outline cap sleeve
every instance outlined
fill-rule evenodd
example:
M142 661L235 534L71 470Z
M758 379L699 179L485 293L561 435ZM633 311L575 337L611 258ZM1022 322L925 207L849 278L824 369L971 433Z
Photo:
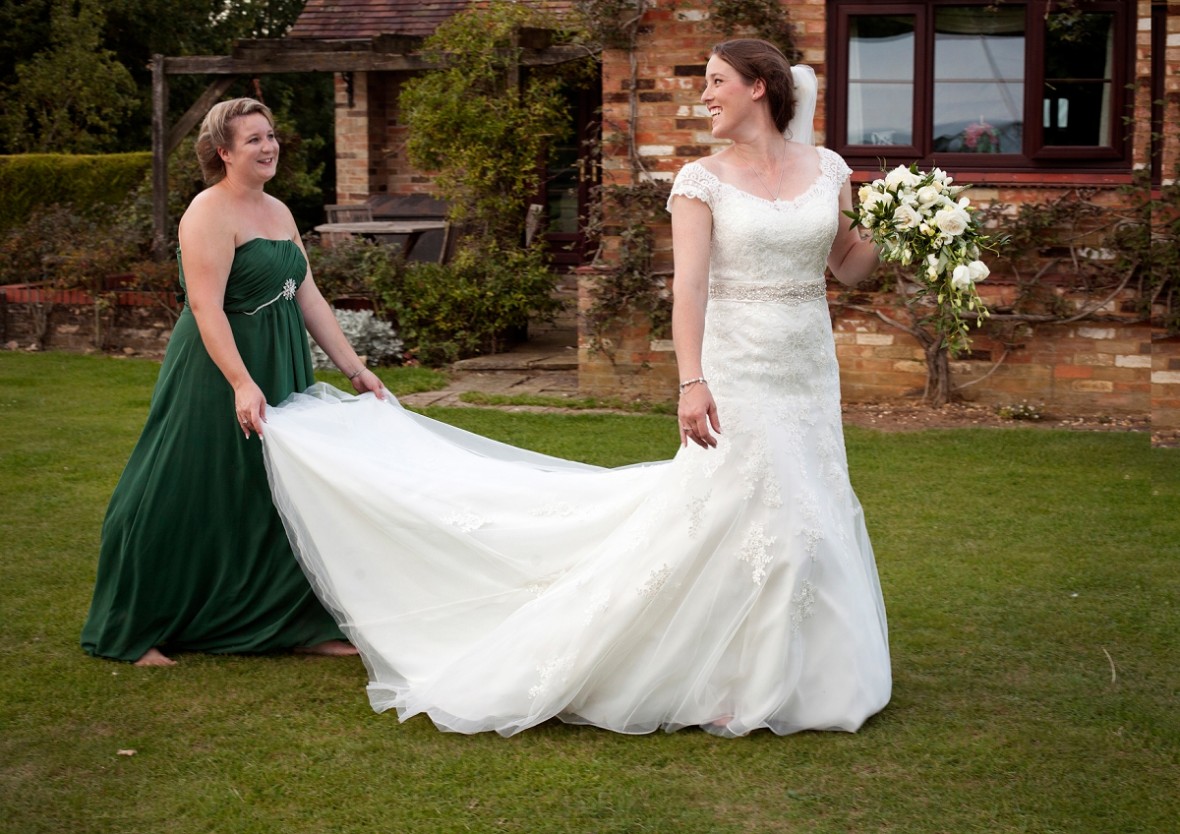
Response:
M682 167L675 178L667 204L667 209L671 211L672 199L677 196L682 196L700 200L706 204L712 212L714 208L720 182L717 178L697 162L691 162Z
M818 147L822 173L832 184L838 188L851 176L852 171L843 158L836 152L824 147Z

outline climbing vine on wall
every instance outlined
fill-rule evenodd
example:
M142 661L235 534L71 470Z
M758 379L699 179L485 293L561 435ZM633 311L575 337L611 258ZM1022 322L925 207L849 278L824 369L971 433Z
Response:
M592 349L609 353L609 334L637 315L647 317L654 337L666 335L671 319L671 298L666 275L652 274L654 225L666 222L665 208L671 186L651 179L637 149L636 137L639 123L638 45L644 13L661 5L657 0L582 0L577 5L589 37L603 47L627 50L630 62L629 117L626 126L603 125L617 134L613 143L626 147L630 182L599 188L598 212L591 222L591 232L616 238L618 246L616 258L600 272L590 307L585 312ZM793 30L785 7L777 0L716 0L708 5L710 25L721 35L753 35L774 42L793 61L798 59Z
M553 141L570 134L571 122L562 89L564 81L561 70L529 72L524 79L520 66L522 52L515 39L522 27L556 26L525 5L499 0L447 19L426 42L423 56L443 68L423 74L407 82L399 101L410 133L406 151L415 167L437 172L436 184L450 205L451 218L474 246L483 239L491 250L508 248L519 238L526 206L540 186L539 161Z
M671 189L667 183L649 180L631 185L605 186L599 189L597 207L590 221L590 232L598 237L610 233L618 240L618 251L610 267L601 272L593 303L584 313L590 338L590 349L611 355L609 334L636 316L647 317L653 338L667 337L670 324L670 298L666 275L654 274L652 269L653 235L652 223L664 210ZM613 207L613 226L605 225L602 210L604 202Z
M801 58L801 53L795 45L795 32L784 5L778 0L715 0L710 7L710 19L714 27L722 34L730 36L740 33L752 35L769 41L779 47L790 61L795 62Z

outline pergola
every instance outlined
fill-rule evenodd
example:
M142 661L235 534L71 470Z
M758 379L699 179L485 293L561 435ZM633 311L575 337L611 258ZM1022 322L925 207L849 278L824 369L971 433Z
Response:
M381 35L357 40L320 40L303 38L257 39L239 41L229 56L152 56L152 143L153 243L157 256L162 256L169 225L167 210L167 158L239 76L282 73L321 72L343 73L348 81L354 72L413 72L439 68L440 63L426 60L421 54L422 38L397 35ZM583 58L593 53L586 47L574 45L551 45L550 30L523 28L517 31L514 45L521 50L518 66L548 66ZM216 78L174 124L168 125L168 75L208 75Z

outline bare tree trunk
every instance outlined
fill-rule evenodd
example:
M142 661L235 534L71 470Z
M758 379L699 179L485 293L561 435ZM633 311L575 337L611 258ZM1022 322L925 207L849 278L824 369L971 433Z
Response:
M926 399L931 406L939 407L952 401L953 393L950 377L949 362L949 355L944 340L936 337L928 343L923 345L926 361L927 370Z

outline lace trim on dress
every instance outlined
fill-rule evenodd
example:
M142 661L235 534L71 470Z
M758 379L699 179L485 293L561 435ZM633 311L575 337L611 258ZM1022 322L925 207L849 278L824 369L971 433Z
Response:
M794 198L788 199L767 200L730 185L733 191L780 209L786 209L803 202L819 189L828 186L838 189L851 174L851 169L840 155L828 148L816 147L820 164L820 174L810 187ZM698 162L690 162L681 168L675 178L666 207L670 212L673 196L683 196L700 200L713 210L721 187L727 185Z
M819 153L822 177L838 187L843 185L844 180L852 174L852 170L841 156L828 148L816 148Z
M720 180L698 163L692 162L685 165L676 176L667 204L667 210L671 210L672 198L676 196L684 196L702 201L712 210L714 209Z
M818 281L801 284L763 284L743 282L725 281L709 283L709 298L728 301L757 302L765 302L789 304L797 304L826 299L827 293L825 281Z

